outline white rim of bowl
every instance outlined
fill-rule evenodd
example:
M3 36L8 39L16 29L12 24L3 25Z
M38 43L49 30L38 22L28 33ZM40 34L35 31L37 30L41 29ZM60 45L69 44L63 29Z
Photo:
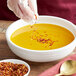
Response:
M7 28L6 33L6 39L12 44L16 47L21 49L33 52L53 52L51 51L55 52L53 51L63 50L61 49L66 48L72 44L75 43L76 39L76 36L73 41L67 45L60 48L49 50L33 50L24 48L17 45L10 40L10 38L8 38L7 33L9 30L10 26L17 22L21 20L22 19L18 20L15 22L14 22ZM44 15L46 16L42 15L38 17L48 17L60 19L65 21L69 23L76 29L76 26L71 22L65 19L59 17L49 16Z
M22 60L16 59L3 59L5 60L0 60L0 64L2 62L10 62L15 64L23 64L28 68L28 72L23 76L25 76L29 75L30 71L30 67L29 64ZM22 63L20 63L20 62L21 62Z

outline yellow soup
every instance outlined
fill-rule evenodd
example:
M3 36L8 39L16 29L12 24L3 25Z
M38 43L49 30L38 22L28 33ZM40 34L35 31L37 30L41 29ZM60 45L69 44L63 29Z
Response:
M41 23L43 24L35 24L32 26L28 25L20 28L14 32L11 36L11 38L10 38L12 42L21 47L33 50L47 50L59 48L65 46L70 43L74 40L74 36L73 35L70 31L65 28L55 25L51 24L45 24Z

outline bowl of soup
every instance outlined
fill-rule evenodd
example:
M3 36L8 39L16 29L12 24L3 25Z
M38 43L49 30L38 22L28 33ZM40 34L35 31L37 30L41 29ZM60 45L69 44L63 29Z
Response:
M39 16L39 18L36 23L37 24L31 25L30 25L26 22L25 22L22 20L21 19L15 22L9 26L6 32L6 37L8 45L12 52L18 56L22 58L30 61L39 62L46 62L58 60L63 58L67 56L71 53L72 53L76 45L76 26L72 23L67 20L57 17L51 16Z

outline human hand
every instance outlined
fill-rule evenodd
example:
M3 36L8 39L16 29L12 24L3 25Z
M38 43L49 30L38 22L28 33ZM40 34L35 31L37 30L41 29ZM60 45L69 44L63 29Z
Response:
M37 8L37 4L36 0L7 0L7 5L10 10L14 12L16 16L20 18L25 20L26 21L30 21L35 19L35 21L38 17Z

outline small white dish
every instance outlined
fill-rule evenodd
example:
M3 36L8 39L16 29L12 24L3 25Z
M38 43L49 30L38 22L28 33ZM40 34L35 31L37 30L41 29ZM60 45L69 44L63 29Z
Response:
M0 62L10 62L16 64L23 64L28 68L28 72L23 76L28 76L30 72L30 66L25 62L21 60L15 59L4 59L6 60L1 60Z
M24 20L19 20L15 22L9 26L6 32L6 36L7 42L9 46L9 47L11 50L13 52L18 56L22 58L30 61L39 62L46 62L58 60L63 58L67 56L72 52L73 52L73 51L76 46L76 26L72 23L69 21L58 17L50 16L39 16L39 21L38 19L37 23L46 23L58 25L64 27L73 33L74 37L75 37L73 41L69 44L63 47L57 49L49 50L44 50L46 51L42 50L44 51L36 50L32 50L20 47L21 46L18 46L15 44L10 40L10 36L11 36L13 32L20 28L24 26L27 26L28 24L29 23L22 21Z

